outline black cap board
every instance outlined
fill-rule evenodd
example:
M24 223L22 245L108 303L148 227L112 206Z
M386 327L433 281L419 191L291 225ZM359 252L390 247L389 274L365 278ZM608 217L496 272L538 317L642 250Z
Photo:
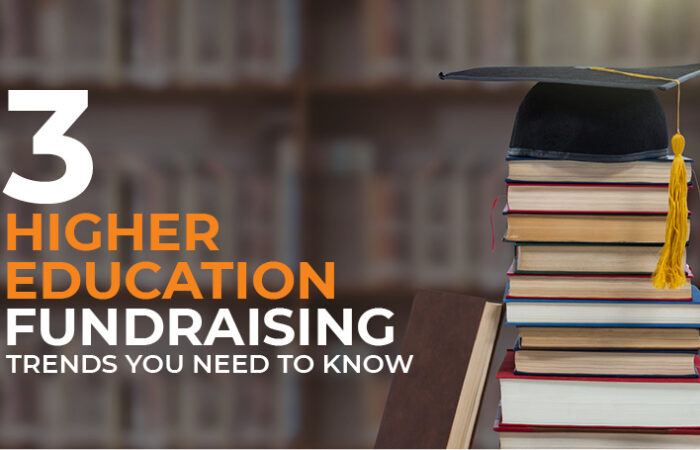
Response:
M665 114L653 90L657 89L666 90L700 74L700 64L644 68L600 68L584 66L530 67L492 67L474 68L440 75L440 79L484 81L538 81L521 103L515 121L508 151L508 156L605 162L618 162L660 157L668 154L668 132ZM641 78L636 75L664 78Z
M618 88L652 90L657 88L663 90L671 89L677 85L675 81L656 79L639 78L619 73L595 70L590 66L509 66L505 67L482 67L447 73L440 73L439 78L444 79L483 81L533 81ZM612 68L617 71L665 78L682 82L700 75L700 63L684 65L642 68Z

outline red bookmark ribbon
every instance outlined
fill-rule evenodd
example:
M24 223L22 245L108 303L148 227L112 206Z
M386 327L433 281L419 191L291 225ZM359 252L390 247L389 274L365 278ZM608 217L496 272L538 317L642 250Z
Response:
M499 199L498 195L494 200L491 209L490 216L489 216L492 235L492 240L491 251L495 253L495 241L496 243L495 228L493 218L493 214Z

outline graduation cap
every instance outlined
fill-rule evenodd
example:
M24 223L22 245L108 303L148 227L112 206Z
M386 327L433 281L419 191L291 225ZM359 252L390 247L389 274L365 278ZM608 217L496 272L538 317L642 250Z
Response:
M685 268L682 259L687 233L687 192L686 175L682 154L686 142L680 132L680 83L700 75L700 64L689 65L642 68L609 68L588 66L552 67L490 67L476 68L439 75L441 79L484 81L537 81L521 103L516 116L508 152L509 156L525 156L541 158L605 162L619 162L666 156L668 152L668 136L665 114L653 90L677 89L676 132L670 141L674 155L669 182L669 210L667 214L665 242L652 280L657 288L677 288L686 283Z

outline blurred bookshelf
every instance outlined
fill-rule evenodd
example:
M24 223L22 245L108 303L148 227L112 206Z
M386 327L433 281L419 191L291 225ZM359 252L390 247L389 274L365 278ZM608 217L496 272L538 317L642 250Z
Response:
M436 73L476 66L521 64L635 66L690 63L700 58L700 1L575 0L0 0L0 85L5 89L90 89L90 108L70 131L90 148L96 163L92 186L73 204L36 208L2 197L0 207L7 212L107 213L210 212L219 219L222 231L219 261L247 261L251 267L266 260L336 262L337 301L329 309L345 304L387 306L397 313L397 328L402 329L416 289L435 288L499 299L506 281L503 275L513 256L509 246L500 245L505 168L503 161L515 112L529 85L440 82ZM225 377L133 380L124 376L94 390L110 397L83 407L99 409L54 420L61 411L38 411L39 401L15 392L46 392L46 396L70 395L72 381L61 377L26 377L31 386L14 386L11 378L0 379L0 446L20 446L45 443L55 446L244 446L359 447L372 445L389 383L389 376L267 378L259 382ZM46 117L38 113L9 113L0 107L0 177L5 180L11 171L49 180L63 169L54 160L32 157L29 138ZM682 113L688 142L700 142L700 108L685 100ZM166 267L181 258L196 260L208 255L118 254L120 262L151 259ZM194 398L220 409L221 422L209 423L205 405L190 412L183 406ZM45 253L44 258L80 262L86 255ZM476 436L476 446L496 446L495 436L487 432ZM37 256L23 246L10 257L19 260ZM700 88L683 87L684 98L700 99ZM93 256L100 266L114 257L107 253ZM213 383L224 393L217 399L208 391ZM42 431L47 427L61 437L51 441ZM662 102L671 104L675 97L661 94ZM689 263L700 262L700 254L690 254ZM251 404L261 405L253 414L244 409Z

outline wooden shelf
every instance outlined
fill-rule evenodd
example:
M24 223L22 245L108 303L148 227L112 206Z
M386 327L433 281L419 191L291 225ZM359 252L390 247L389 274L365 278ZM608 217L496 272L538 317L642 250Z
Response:
M82 84L76 83L56 84L36 83L2 84L2 91L13 90L77 89L82 90L88 90L91 98L101 100L144 101L174 101L204 99L208 102L215 101L230 101L231 97L280 98L292 99L299 90L299 84L295 82L286 82L284 83L249 83L198 85L179 84L175 85L151 86L132 84Z

